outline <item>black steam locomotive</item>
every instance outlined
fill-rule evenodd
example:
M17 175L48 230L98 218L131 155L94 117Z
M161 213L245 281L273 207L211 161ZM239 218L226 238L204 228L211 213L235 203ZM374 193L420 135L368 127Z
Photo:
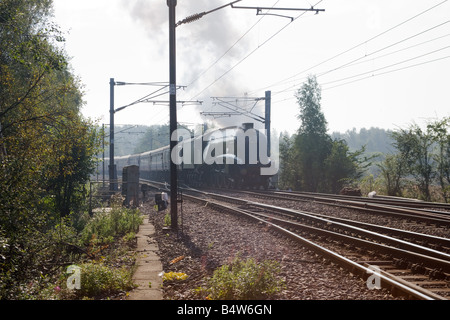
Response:
M120 178L124 166L138 165L141 179L170 183L170 162L172 158L177 165L179 184L199 188L204 187L265 189L269 188L272 175L270 169L272 164L268 154L267 136L262 132L253 128L253 124L248 123L243 125L211 130L201 135L193 136L187 130L178 136L179 140L171 155L169 145L161 148L137 154L116 157L115 161L117 173ZM109 168L109 159L105 159L105 168Z

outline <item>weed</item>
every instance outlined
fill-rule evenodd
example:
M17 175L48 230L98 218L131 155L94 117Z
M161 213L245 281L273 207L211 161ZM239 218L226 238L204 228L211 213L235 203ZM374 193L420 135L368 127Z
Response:
M271 261L267 260L260 263L255 262L252 258L243 261L238 255L231 264L223 266L215 270L213 276L208 281L208 287L195 289L197 293L203 295L207 294L207 299L220 300L240 300L259 299L266 298L281 291L284 286L284 281L277 276L280 271L279 264L275 261Z
M170 213L166 213L164 217L164 226L170 226L171 224L171 217Z
M99 212L95 214L93 218L88 221L81 234L81 242L85 244L90 242L94 235L99 243L102 244L111 243L113 237L119 236L123 236L131 232L136 232L143 221L143 219L138 209L130 209L117 205L113 202L110 212Z
M94 298L100 296L112 295L116 293L130 290L134 288L135 286L132 280L132 272L123 267L121 268L113 268L106 265L101 262L88 262L80 265L81 284L79 289L72 292L77 297Z

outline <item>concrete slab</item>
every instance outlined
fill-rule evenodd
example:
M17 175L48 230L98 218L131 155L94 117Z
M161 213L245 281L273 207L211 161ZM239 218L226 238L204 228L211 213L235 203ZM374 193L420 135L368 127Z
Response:
M162 264L158 255L158 246L156 241L151 237L155 234L154 226L149 221L148 217L145 217L143 223L140 227L137 236L137 258L136 262L137 266L136 270L133 276L133 281L138 287L131 291L126 300L163 300L162 287L163 282L160 274L162 271Z

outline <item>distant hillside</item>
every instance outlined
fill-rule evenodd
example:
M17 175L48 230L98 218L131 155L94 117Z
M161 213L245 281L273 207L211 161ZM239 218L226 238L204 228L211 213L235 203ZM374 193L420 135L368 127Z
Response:
M362 146L366 145L366 152L370 154L378 152L379 153L390 153L395 150L393 150L392 143L393 141L390 136L391 131L383 129L377 128L373 128L368 129L362 128L358 133L354 127L352 130L347 130L345 133L333 132L331 136L334 139L342 139L346 141L351 151L360 150Z
M133 154L143 138L149 129L149 126L137 125L116 125L115 128L114 140L115 142L115 156L120 156L129 154ZM109 157L109 126L105 126L105 157Z
M372 160L372 166L369 166L368 173L378 177L379 169L376 164L384 160L384 155L395 152L394 148L392 145L393 140L390 136L391 131L373 127L369 129L362 128L358 133L354 127L352 130L348 130L344 133L335 132L330 136L334 139L342 139L346 141L349 147L350 151L360 150L364 146L366 146L366 155L371 156L375 154L380 154L380 156Z

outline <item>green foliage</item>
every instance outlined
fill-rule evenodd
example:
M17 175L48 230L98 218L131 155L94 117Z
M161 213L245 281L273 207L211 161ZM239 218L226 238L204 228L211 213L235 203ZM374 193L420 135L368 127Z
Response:
M379 163L378 166L381 171L381 175L384 180L384 186L386 194L390 196L402 196L402 190L404 186L402 179L405 173L405 167L399 155L387 155L383 162Z
M112 237L123 236L131 232L137 232L143 220L139 210L122 207L117 200L122 198L119 195L112 204L111 210L98 212L89 220L81 233L80 240L82 244L88 244L92 239L96 239L96 244L101 244L108 243Z
M155 125L148 127L146 132L143 136L139 141L135 148L134 152L136 153L143 152L160 148L164 146L168 145L170 134L168 125Z
M324 161L324 171L327 183L326 189L334 193L339 192L345 184L349 184L355 176L357 170L356 165L356 159L352 159L352 154L350 154L347 144L342 140L334 140L332 144L331 150Z
M170 212L166 212L165 216L164 217L164 226L170 226L171 224L171 216Z
M327 122L321 110L321 89L315 76L309 76L305 82L298 91L296 96L300 109L300 113L298 117L301 123L298 134L303 135L322 137L327 136Z
M436 121L428 124L428 129L432 132L433 138L436 146L435 150L433 154L433 158L435 165L436 177L436 181L440 187L442 195L443 200L447 203L450 199L450 116L441 120Z
M90 262L79 265L81 280L80 288L75 291L76 297L85 297L94 298L97 296L108 296L116 293L133 289L134 285L132 279L132 273L127 269L122 267L117 269L112 268L100 262Z
M283 289L284 285L284 281L278 277L280 270L278 262L268 260L258 263L253 259L248 259L244 261L238 256L231 264L223 266L214 271L213 275L208 281L208 288L198 290L202 294L207 294L209 299L216 300L245 300L269 298Z
M127 243L130 243L135 241L136 237L136 233L132 231L127 233L123 236L123 241Z
M327 122L321 110L321 90L314 76L310 76L297 93L297 97L300 108L299 117L301 124L297 134L291 138L283 137L280 147L280 156L281 164L280 173L281 187L313 192L327 192L336 193L340 191L343 186L355 183L362 175L371 160L363 157L364 148L351 153L344 140L332 140L327 133Z
M414 176L418 186L422 193L425 200L430 201L431 199L429 186L434 178L435 173L432 169L432 161L431 150L433 146L433 141L432 136L429 130L424 132L418 125L412 125L409 129L396 131L393 134L395 142L394 144L402 155L407 167L408 173Z
M100 141L92 123L79 115L83 103L81 84L70 72L65 53L60 49L59 42L64 41L58 28L50 20L52 0L1 0L0 5L0 200L0 226L2 243L7 247L1 248L0 265L0 298L22 297L22 284L41 277L44 266L49 273L48 265L57 265L67 253L63 243L73 239L74 233L70 223L84 209L85 185L94 169L93 156L97 153Z
M382 170L392 175L397 173L397 179L404 178L402 179L410 178L414 183L420 192L420 196L423 200L430 201L432 200L431 188L433 184L439 185L441 189L441 195L444 201L448 203L448 192L450 184L450 136L449 132L450 124L450 116L443 119L428 123L426 127L422 128L416 124L412 124L406 129L400 129L393 132L392 135L394 141L393 145L397 150L397 154L393 156L381 166ZM390 181L386 180L387 185Z

